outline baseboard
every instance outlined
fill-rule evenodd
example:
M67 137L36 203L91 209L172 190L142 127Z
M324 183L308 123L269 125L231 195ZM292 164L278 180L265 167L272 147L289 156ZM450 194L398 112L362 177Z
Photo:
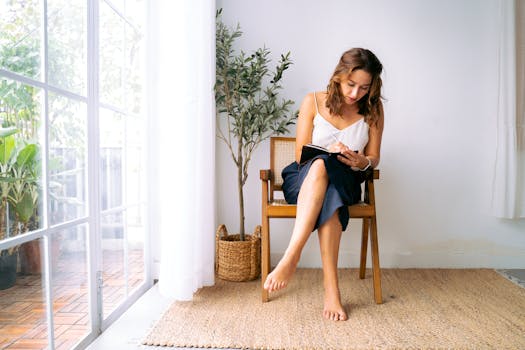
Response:
M525 269L525 256L511 256L493 255L477 253L445 253L441 252L431 253L427 252L423 253L390 253L380 253L380 264L382 268L483 268L506 269ZM341 252L339 258L339 267L344 268L358 267L360 262L360 253L357 251L353 252ZM308 268L320 268L322 265L319 252L304 252L299 263L299 267ZM271 260L272 266L275 266L282 256L282 254L277 253L271 255ZM371 267L371 257L368 253L367 262L367 267Z

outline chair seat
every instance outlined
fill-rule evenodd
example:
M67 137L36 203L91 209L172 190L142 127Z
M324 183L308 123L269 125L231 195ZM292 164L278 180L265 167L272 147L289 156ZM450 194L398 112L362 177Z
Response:
M269 202L267 208L269 217L286 218L294 218L296 215L296 205L287 203L284 199L274 199L273 201ZM371 217L375 215L375 207L362 201L358 203L348 207L350 217L356 218Z

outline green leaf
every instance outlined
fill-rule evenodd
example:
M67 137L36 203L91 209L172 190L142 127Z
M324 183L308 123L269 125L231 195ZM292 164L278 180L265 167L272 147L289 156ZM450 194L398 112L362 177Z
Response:
M34 160L37 153L37 145L35 144L28 144L21 150L20 151L17 157L16 164L18 167L22 168L29 165L33 163L33 159Z
M7 128L0 127L0 138L4 138L14 134L18 132L19 130L15 127L5 127Z
M13 150L15 146L15 142L14 138L11 133L7 136L1 137L0 140L0 164L7 164L11 156Z
M22 198L14 205L16 213L17 213L20 221L24 223L28 222L33 214L35 208L31 194L29 192L25 192Z

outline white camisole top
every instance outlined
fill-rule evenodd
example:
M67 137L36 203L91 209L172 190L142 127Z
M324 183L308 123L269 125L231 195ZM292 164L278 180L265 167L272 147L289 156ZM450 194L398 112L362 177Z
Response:
M338 129L324 118L319 112L315 92L314 93L314 98L316 110L316 114L313 121L313 125L312 144L313 144L327 148L331 145L339 141L348 146L351 150L355 150L363 152L369 140L369 127L363 118L362 118L343 129Z

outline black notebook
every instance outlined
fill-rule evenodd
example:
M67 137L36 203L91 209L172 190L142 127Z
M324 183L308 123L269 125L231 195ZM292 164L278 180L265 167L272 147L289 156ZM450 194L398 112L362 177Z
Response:
M339 152L331 152L327 149L323 147L311 144L305 144L307 145L303 145L302 149L300 162L301 164L319 155L324 155L324 154L337 156L336 155L342 154Z

